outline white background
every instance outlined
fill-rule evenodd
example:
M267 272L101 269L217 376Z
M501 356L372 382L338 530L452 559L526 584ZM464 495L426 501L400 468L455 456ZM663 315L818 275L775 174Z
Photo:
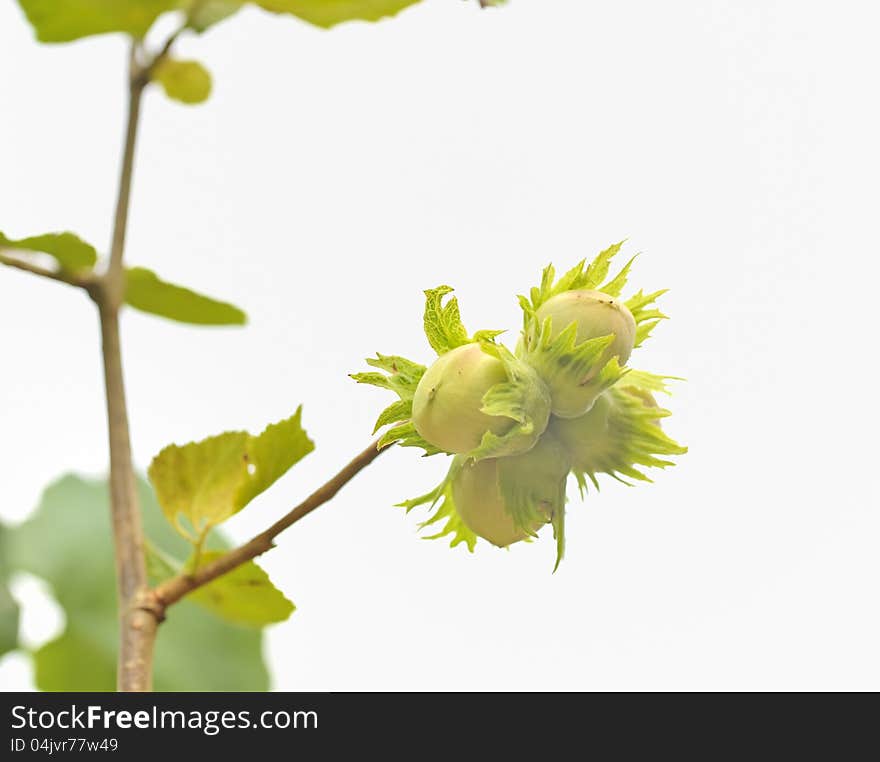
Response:
M567 558L554 576L552 539L502 552L484 545L474 554L417 538L416 518L391 505L438 482L444 463L402 450L380 460L329 504L290 531L264 565L300 608L267 635L275 688L287 689L880 689L876 357L878 114L877 4L871 2L515 0L504 9L480 12L473 3L429 0L380 25L352 24L328 32L252 10L179 47L212 68L216 89L208 105L189 109L149 92L138 153L128 260L247 308L247 329L199 330L129 312L123 325L136 462L142 469L162 446L244 426L256 431L304 403L304 421L318 449L228 527L243 540L293 505L364 446L387 395L347 379L375 350L430 360L420 325L423 289L447 282L456 287L469 328L518 327L516 300L550 260L561 269L623 237L640 252L632 286L672 288L663 305L672 317L632 362L641 368L687 376L671 402L670 433L692 448L676 467L633 489L607 481L600 495L570 503ZM69 228L104 248L109 239L122 126L124 42L112 36L55 47L38 46L14 2L0 5L0 227L11 236ZM81 293L5 269L0 275L0 453L3 520L25 519L45 484L67 470L99 475L107 463L96 317ZM28 664L16 655L0 664L4 688L30 685ZM47 628L51 610L32 606L26 624L32 640Z

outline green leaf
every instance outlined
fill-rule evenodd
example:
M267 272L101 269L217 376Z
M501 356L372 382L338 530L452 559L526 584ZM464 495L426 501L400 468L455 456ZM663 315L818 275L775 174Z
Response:
M275 13L289 13L322 28L329 28L343 22L354 20L377 21L383 18L396 15L400 10L415 4L421 0L253 0L256 4L268 11Z
M163 449L152 461L148 473L166 517L183 536L195 541L211 528L231 517L270 486L297 462L314 449L314 445L301 426L301 407L290 418L269 426L257 437L242 431L225 433L181 446L171 445ZM185 517L195 532L194 537L180 521Z
M301 405L292 417L268 426L258 437L249 437L247 450L248 470L248 478L237 496L237 510L241 509L253 499L271 486L294 465L314 449L314 443L308 437L301 424L301 416L302 410Z
M172 99L187 104L198 104L207 100L211 94L212 86L211 75L205 67L196 61L165 58L153 69L152 78L161 84L167 96Z
M258 627L287 620L296 607L273 585L267 573L251 560L190 594L189 599L211 611L218 616L231 622ZM222 552L212 551L201 554L200 566L206 564L220 556Z
M144 268L137 267L127 269L126 280L125 302L132 307L144 312L180 322L198 325L244 325L247 319L245 313L233 305L204 296L186 288L165 282L158 278L154 272Z
M16 648L18 644L18 633L19 613L18 606L7 587L7 581L10 570L7 561L9 550L7 546L8 540L8 531L4 525L0 523L0 656L7 652Z
M30 252L39 252L48 254L54 258L62 270L73 271L87 270L93 268L97 261L97 253L94 247L82 240L74 234L69 232L51 233L14 240L8 238L0 232L0 249L12 249Z
M30 572L48 581L66 616L65 632L34 653L37 686L42 690L61 691L79 690L114 691L118 638L115 574L107 483L66 476L48 487L35 514L26 522L10 532L9 561L11 568ZM156 691L262 691L268 689L268 674L263 660L261 632L224 622L186 599L171 608L157 643L154 674ZM138 489L146 534L153 542L175 554L185 557L190 547L169 528L147 483L139 480ZM215 533L209 542L217 551L229 547Z
M238 12L245 3L241 0L194 0L189 0L187 5L191 7L188 13L190 27L197 32L203 32L212 26L222 21Z
M143 37L159 15L167 11L174 10L179 4L179 0L18 0L39 40L45 42L66 42L93 35L114 32L124 32L138 38Z
M228 621L244 625L260 627L286 620L295 611L295 606L273 585L266 572L251 560L188 595L187 600L197 604ZM151 544L147 548L147 563L151 584L158 584L178 574L184 567L194 570L193 559L185 565ZM224 551L202 551L197 561L200 568L223 555Z
M440 355L458 347L471 342L467 332L461 320L457 297L452 297L444 306L443 298L455 289L444 285L425 291L426 301L424 312L424 330L431 347Z

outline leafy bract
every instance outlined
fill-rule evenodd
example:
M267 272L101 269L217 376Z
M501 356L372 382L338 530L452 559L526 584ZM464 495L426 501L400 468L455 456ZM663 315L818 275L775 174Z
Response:
M520 453L532 447L547 426L552 404L549 390L533 368L517 358L503 346L485 340L481 345L484 351L502 361L508 379L491 387L483 397L481 412L493 416L504 416L513 420L515 424L503 434L497 435L489 430L485 432L478 447L467 454L468 459L476 461L492 457L500 457Z
M397 507L405 507L407 514L416 507L426 505L431 513L429 518L419 524L420 529L438 524L439 531L424 538L427 539L437 539L450 536L450 548L464 543L472 553L478 537L466 526L456 510L452 489L452 482L465 459L458 455L453 461L445 478L436 488L421 496L399 503Z
M34 653L37 686L42 690L61 691L81 690L114 691L118 640L118 617L108 488L105 482L65 476L46 489L37 510L29 520L9 532L9 560L11 569L26 571L47 581L65 614L66 624L63 634ZM157 691L260 691L268 689L268 674L263 660L261 632L227 623L185 598L169 610L155 654L154 686ZM173 532L163 518L148 483L139 480L138 489L146 535L156 545L183 557L189 552L188 544ZM218 550L228 546L215 532L208 544Z
M374 433L386 425L393 426L379 439L379 446L384 447L396 442L403 446L421 447L429 455L441 452L426 441L417 433L411 420L413 399L417 386L426 368L405 358L394 355L377 354L376 358L367 358L367 364L379 370L370 372L351 374L351 378L357 382L376 386L393 392L400 398L381 412L374 427Z
M207 297L180 286L163 281L153 272L145 268L137 267L126 270L125 302L130 306L141 311L179 322L198 325L244 325L247 319L245 313L233 305Z
M212 88L212 81L211 76L207 69L197 61L187 60L180 60L167 57L159 62L152 72L152 78L160 84L168 97L185 104L200 104L209 98Z
M658 406L646 388L631 384L628 378L605 392L609 409L603 415L600 440L592 433L586 436L586 430L581 434L572 469L582 494L586 491L588 479L599 490L597 475L603 473L628 485L635 481L652 482L641 468L665 468L676 464L667 457L687 453L687 447L680 445L661 429L661 421L671 415L670 411ZM578 421L557 421L554 430L558 433L564 429L577 434ZM664 383L657 391L668 392Z
M148 472L163 511L170 522L182 535L196 542L210 529L232 516L270 486L297 462L314 449L314 445L301 426L301 407L292 417L268 426L258 437L242 431L228 432L182 446L172 445L165 448L153 459ZM189 527L183 524L181 518L186 518Z
M566 483L571 464L568 454L562 444L552 434L545 434L530 452L512 457L500 458L496 461L498 486L505 509L517 527L532 536L537 536L534 528L544 523L551 523L557 543L556 570L564 554L564 531L566 492Z
M44 253L53 257L62 270L74 272L93 268L97 261L97 253L94 247L87 243L71 232L50 233L13 240L0 233L0 249L11 249L20 251Z
M143 37L159 15L167 11L174 10L181 0L18 0L40 41L47 42L66 42L93 35L115 32L125 32L137 38Z

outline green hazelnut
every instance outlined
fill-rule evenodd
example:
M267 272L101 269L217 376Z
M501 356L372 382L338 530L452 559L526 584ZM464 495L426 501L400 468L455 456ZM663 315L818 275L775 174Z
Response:
M584 289L563 292L549 299L535 313L540 324L549 316L552 321L551 337L554 338L573 322L577 324L577 341L581 342L614 334L614 340L608 347L603 357L603 362L617 356L619 365L625 365L631 354L635 342L636 324L632 314L623 301L599 291Z
M507 380L507 373L503 361L483 351L479 343L471 343L456 348L442 355L426 371L419 382L413 400L413 422L419 435L435 447L450 453L466 453L478 447L486 431L500 436L511 429L515 422L510 417L482 413L483 397L492 387Z
M564 512L565 500L565 484L571 463L562 445L552 435L545 433L529 452L511 456L463 463L452 481L452 492L456 510L464 524L477 535L497 546L504 547L535 535L543 525L552 521L558 512Z

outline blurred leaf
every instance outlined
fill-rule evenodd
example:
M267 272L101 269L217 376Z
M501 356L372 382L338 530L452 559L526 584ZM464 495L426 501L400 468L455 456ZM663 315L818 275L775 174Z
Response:
M127 304L141 311L184 323L200 325L243 325L246 321L245 313L231 304L215 300L192 291L186 288L165 282L158 278L155 273L145 268L136 267L127 269L125 300Z
M198 32L203 32L212 26L235 14L244 4L243 0L197 0L190 0L189 4L193 7L189 14L190 27Z
M9 569L7 564L8 550L6 546L8 542L6 527L0 523L0 656L7 652L16 648L18 644L18 630L19 614L18 607L8 588L7 583Z
M37 685L41 690L114 690L118 631L114 566L107 485L102 481L90 481L67 475L49 487L33 517L10 533L10 568L25 570L48 581L65 613L67 624L63 634L34 653ZM185 599L169 610L168 619L160 628L155 660L155 689L159 691L260 691L268 689L268 674L263 660L261 632L224 622ZM173 554L188 554L189 546L168 527L148 485L141 480L139 490L146 533L150 539ZM208 544L221 551L226 544L214 536Z
M269 487L297 462L314 449L314 444L301 427L301 406L292 417L270 425L257 437L242 431L225 433L181 446L171 445L163 449L153 460L149 469L149 477L156 491L160 505L169 521L185 536L185 528L181 526L180 517L186 517L197 534L228 519Z
M200 104L209 98L212 88L212 81L210 73L203 65L195 61L164 58L156 67L153 72L153 79L161 84L166 94L170 98L186 104Z
M232 622L260 627L286 620L295 610L294 604L285 597L283 593L274 586L266 572L252 561L238 567L234 570L192 593L190 597L195 602L209 609L219 616ZM202 565L218 557L221 553L213 551L202 554Z
M0 249L6 248L30 252L39 252L51 255L63 270L74 271L90 269L97 263L97 253L95 248L70 232L51 233L15 240L11 240L0 232Z
M142 37L161 13L175 9L179 4L179 0L18 0L28 19L35 30L37 38L44 42L66 42L92 35L114 32L125 32L137 37Z
M290 13L319 27L328 28L340 23L353 20L376 21L386 17L393 16L403 9L415 4L421 0L253 0L256 4L268 11L276 13Z

